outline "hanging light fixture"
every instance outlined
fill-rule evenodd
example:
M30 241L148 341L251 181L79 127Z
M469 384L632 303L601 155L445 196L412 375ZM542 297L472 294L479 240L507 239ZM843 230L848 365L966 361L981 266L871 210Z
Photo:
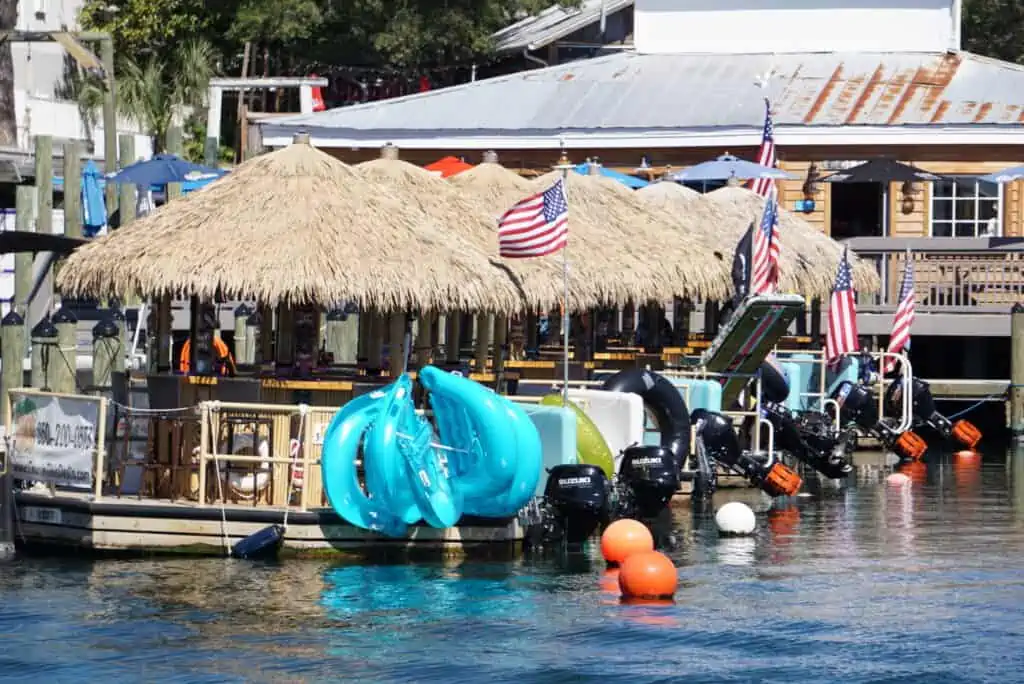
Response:
M906 181L902 184L901 191L901 210L904 215L908 215L914 212L916 203L915 200L919 193L912 181Z

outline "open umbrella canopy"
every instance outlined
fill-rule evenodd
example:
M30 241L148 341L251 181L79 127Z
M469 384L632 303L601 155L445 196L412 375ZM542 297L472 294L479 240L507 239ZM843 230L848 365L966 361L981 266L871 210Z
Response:
M449 236L444 228L418 208L392 199L386 191L363 180L342 162L311 147L306 136L298 136L294 145L248 160L229 175L202 190L165 205L148 216L78 249L66 262L57 281L62 291L78 296L177 295L255 299L269 304L310 302L330 306L346 301L383 312L418 310L449 310L511 312L521 309L523 301L508 276L472 245Z
M472 165L459 158L451 156L446 156L424 167L426 170L437 173L443 178L447 178L472 168Z
M573 170L582 175L588 175L592 173L592 167L597 169L597 174L616 181L629 188L636 189L644 187L648 185L648 181L604 167L604 166L590 162L584 162L575 166Z
M911 165L901 163L891 159L875 159L829 175L822 179L822 182L843 183L929 182L942 180L941 176L928 172Z
M117 183L129 183L139 186L149 187L154 185L161 186L171 183L179 183L216 178L225 174L223 170L208 167L190 162L174 155L166 154L158 154L149 159L136 162L112 174L108 174L108 178Z
M667 178L679 182L685 182L727 180L731 179L746 180L765 178L778 179L791 179L796 177L777 168L769 167L738 158L732 155L726 154L713 160L701 163L687 169L676 171L670 174Z
M601 254L605 278L611 280L623 278L626 273L652 284L653 293L646 299L663 299L674 296L702 299L715 299L726 296L731 285L729 256L717 245L708 240L708 232L700 228L702 218L695 212L672 214L646 203L619 183L603 176L570 174L567 184L569 207L569 256L572 270L581 255ZM552 172L533 181L535 191L550 186L561 174Z
M982 176L979 180L995 183L1004 183L1013 182L1024 178L1024 166L1008 167L995 173Z

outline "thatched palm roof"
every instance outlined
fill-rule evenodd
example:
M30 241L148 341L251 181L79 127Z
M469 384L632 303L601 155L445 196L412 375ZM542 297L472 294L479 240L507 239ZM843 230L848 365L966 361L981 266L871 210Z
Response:
M573 203L577 193L572 184L580 177L577 173L569 182L569 233L570 293L580 290L597 293L601 305L624 305L630 302L643 302L653 298L663 298L675 285L664 271L657 268L650 255L636 249L636 241L624 239L611 222L597 220L584 206ZM446 181L491 207L495 220L515 203L553 182L555 177L546 178L544 182L530 181L495 163L485 162ZM519 263L530 262L545 264L545 270L559 273L557 281L560 287L563 255L559 253L542 258L525 260L502 260L518 273ZM696 279L691 279L689 287L698 287Z
M650 299L662 300L673 295L698 299L718 299L726 297L731 287L730 258L719 247L706 240L696 226L699 217L668 214L643 202L633 192L612 179L594 175L569 174L567 182L570 210L570 262L575 264L577 254L601 252L613 258L605 278L614 279L629 274L658 283L657 292L650 294ZM548 186L559 176L553 171L531 182L535 190Z
M672 211L678 211L680 202L687 201L700 196L698 192L677 182L663 180L658 182L654 182L635 191L637 196L655 206Z
M779 214L779 226L781 253L780 277L782 290L801 294L807 297L828 297L834 284L837 271L844 247L797 215L780 207ZM734 239L732 245L736 244L752 220L759 222L766 200L750 190L742 187L727 186L701 196L701 199L713 203L728 221L722 225ZM875 267L851 254L850 256L856 289L867 294L876 292L882 287Z
M496 205L464 191L435 174L420 167L398 159L381 158L355 165L352 170L395 200L416 207L445 227L446 234L454 241L471 245L485 255L515 283L523 298L522 308L550 310L559 306L563 297L561 267L552 259L529 259L509 260L498 258L497 218L500 214ZM601 283L580 282L570 293L570 308L574 310L586 309L601 304ZM476 170L474 168L455 175L453 179Z
M80 295L196 295L204 297L255 298L264 302L315 302L327 306L346 300L376 310L485 310L511 312L522 308L522 299L506 273L491 263L487 255L464 240L455 239L417 207L402 204L360 178L348 166L309 145L307 138L281 150L254 158L202 190L170 203L148 216L76 250L61 270L57 285L65 292Z

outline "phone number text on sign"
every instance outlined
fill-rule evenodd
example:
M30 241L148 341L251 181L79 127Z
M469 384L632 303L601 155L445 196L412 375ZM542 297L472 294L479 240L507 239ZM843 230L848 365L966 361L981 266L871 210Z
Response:
M52 425L47 422L36 422L35 437L36 444L61 449L91 449L95 444L95 427L91 425L74 425L66 423L57 423Z

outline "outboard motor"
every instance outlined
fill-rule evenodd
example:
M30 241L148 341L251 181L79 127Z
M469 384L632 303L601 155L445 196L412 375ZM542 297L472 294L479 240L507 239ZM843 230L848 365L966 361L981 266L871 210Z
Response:
M697 408L692 415L696 428L699 456L706 458L712 469L717 464L723 465L739 474L771 496L793 496L799 491L802 481L798 474L784 464L770 456L766 458L742 451L731 418L722 414Z
M936 411L934 399L928 382L913 377L911 382L912 404L912 412L915 425L923 424L929 426L945 439L953 438L969 449L973 449L981 439L982 433L969 421L959 420L955 423ZM892 413L902 412L903 390L903 379L899 378L890 385L885 394L886 408Z
M891 420L879 418L876 397L863 385L848 381L844 381L837 386L831 396L839 406L840 421L842 425L854 425L865 432L873 435L880 440L885 448L892 451L903 458L916 461L921 458L927 449L927 445L922 438L910 430L900 433L895 430Z
M852 472L852 454L856 431L850 430L836 432L826 414L814 411L802 412L795 414L782 404L789 396L790 389L785 379L773 364L764 362L760 371L761 380L762 408L765 417L774 427L776 449L784 451L828 477L835 479L844 478Z
M580 544L593 535L597 528L608 521L610 516L609 497L611 486L601 467L587 464L562 464L550 469L539 513L539 521L542 540L548 542L558 540L573 544Z
M624 450L617 480L617 516L648 519L657 517L669 504L679 487L680 481L680 471L675 454L668 447L658 446L633 446Z

